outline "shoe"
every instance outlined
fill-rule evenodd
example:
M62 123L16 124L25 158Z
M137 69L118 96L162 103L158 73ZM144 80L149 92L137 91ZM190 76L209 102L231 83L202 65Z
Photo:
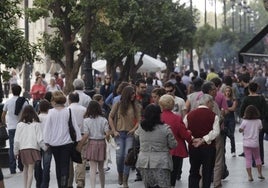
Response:
M108 168L105 168L105 172L106 172L110 171L110 167L106 167Z
M134 180L135 182L138 181L142 181L142 178L140 176L136 176L136 179Z
M223 176L222 174L222 179L226 179L229 175L229 171L226 169L224 172Z
M266 178L262 176L257 177L261 180L264 180Z
M241 157L242 157L246 156L244 154L244 152L238 155Z
M253 178L249 178L248 181L251 182L253 181Z
M236 155L234 151L232 154L231 152L232 157L236 157Z

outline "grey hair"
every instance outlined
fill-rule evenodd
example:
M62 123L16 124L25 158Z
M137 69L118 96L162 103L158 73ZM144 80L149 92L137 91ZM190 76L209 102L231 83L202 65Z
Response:
M211 95L207 94L204 94L199 98L198 105L207 105L207 102L212 101L213 101L213 97Z
M78 78L73 81L73 85L75 90L84 90L85 84L83 80Z

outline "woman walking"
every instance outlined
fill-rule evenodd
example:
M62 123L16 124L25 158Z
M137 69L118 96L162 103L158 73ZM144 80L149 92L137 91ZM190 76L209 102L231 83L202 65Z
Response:
M44 128L44 142L51 147L52 154L54 157L56 169L57 183L59 188L66 188L67 186L69 174L69 167L72 149L74 144L70 136L68 121L69 122L70 113L69 108L65 107L66 99L65 95L60 91L56 91L52 93L51 105L52 103L53 108L49 110ZM71 120L76 133L76 137L77 141L81 140L81 134L80 130L73 115Z
M227 136L230 140L231 144L231 151L232 157L236 157L236 153L235 138L235 128L236 124L235 117L235 113L237 106L237 101L234 96L233 92L233 88L229 86L226 86L224 90L224 95L227 102L228 108L228 113L225 115L224 120L224 125L225 139L224 143L226 144L226 138Z
M132 86L128 86L123 89L121 98L119 102L113 105L109 117L109 124L115 138L115 141L119 148L116 152L116 160L118 175L118 183L126 188L128 187L128 181L130 166L124 165L124 161L129 149L133 147L134 133L138 126L141 118L140 111L141 113L141 109L135 99L135 91Z
M171 172L173 169L172 157L169 153L170 149L177 147L177 142L174 136L170 127L166 125L161 122L161 110L159 106L154 104L150 104L145 108L144 119L141 123L141 125L135 132L135 136L139 139L140 145L140 150L137 161L136 166L141 172L142 179L146 188L152 187L156 187L167 188L171 186Z

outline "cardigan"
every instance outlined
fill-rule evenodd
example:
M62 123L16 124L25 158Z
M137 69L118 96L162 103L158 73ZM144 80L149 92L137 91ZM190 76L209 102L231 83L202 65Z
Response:
M160 124L155 126L153 131L144 131L140 125L137 130L135 132L135 136L139 139L140 145L140 149L136 165L137 168L154 168L167 169L171 171L173 170L173 164L171 155L169 154L169 150L176 147L177 146L177 142L169 126L168 126L164 124Z

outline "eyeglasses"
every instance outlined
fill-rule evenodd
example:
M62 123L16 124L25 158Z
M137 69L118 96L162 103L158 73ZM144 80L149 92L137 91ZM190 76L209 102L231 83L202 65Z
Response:
M173 89L169 90L165 90L167 93L172 92L175 90Z

